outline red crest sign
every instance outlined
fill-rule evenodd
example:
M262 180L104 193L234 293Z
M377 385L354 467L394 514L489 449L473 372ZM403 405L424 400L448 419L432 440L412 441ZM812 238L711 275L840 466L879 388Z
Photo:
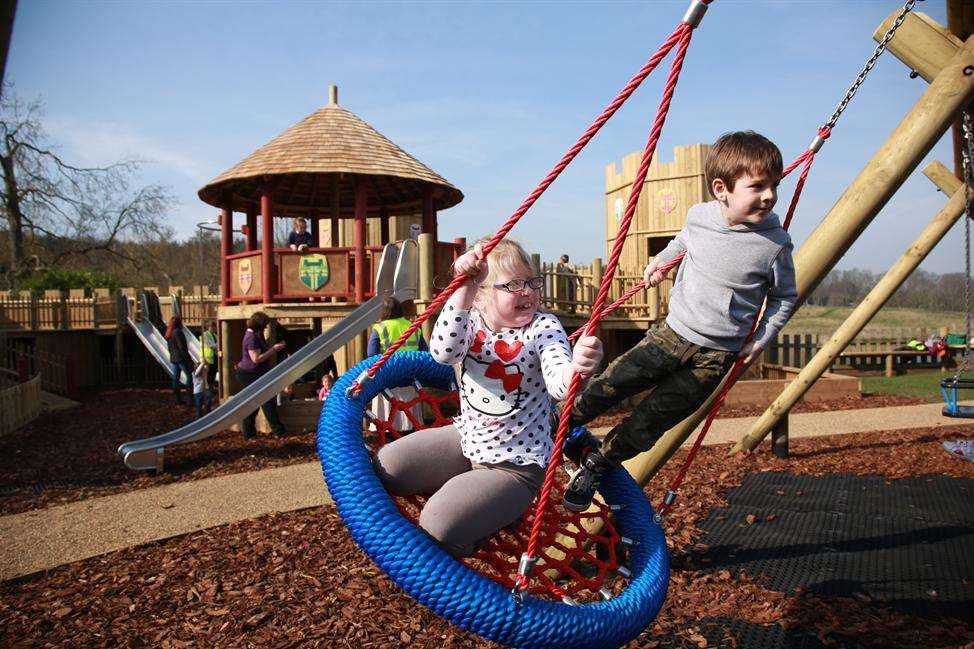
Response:
M242 293L247 294L252 286L253 284L253 272L252 263L250 259L245 258L240 260L238 266L237 281Z
M656 196L656 205L665 216L671 213L677 208L678 200L676 192L671 189L663 189L658 192Z

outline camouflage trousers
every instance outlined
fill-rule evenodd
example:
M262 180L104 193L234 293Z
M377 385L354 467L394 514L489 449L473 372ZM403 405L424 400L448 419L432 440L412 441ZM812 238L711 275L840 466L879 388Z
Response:
M601 375L591 380L574 404L571 421L572 426L585 424L627 398L648 390L649 394L635 407L631 414L609 432L600 451L606 459L617 465L651 448L665 432L695 411L711 394L734 363L738 353L706 348L688 341L664 324L650 330L642 341L612 362Z

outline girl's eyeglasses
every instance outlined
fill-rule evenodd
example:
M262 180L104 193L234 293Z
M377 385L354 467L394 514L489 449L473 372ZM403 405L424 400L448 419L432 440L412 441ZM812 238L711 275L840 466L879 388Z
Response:
M517 293L522 291L527 287L533 290L540 290L544 284L544 278L541 276L537 276L526 279L515 278L505 283L492 285L496 289L503 290L510 293Z

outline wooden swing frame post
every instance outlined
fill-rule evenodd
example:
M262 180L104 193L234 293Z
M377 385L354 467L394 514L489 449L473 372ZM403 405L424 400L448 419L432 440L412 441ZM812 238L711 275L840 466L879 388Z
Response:
M974 36L962 44L943 27L928 17L913 13L908 16L889 44L889 49L909 66L932 78L929 87L808 238L795 255L799 306L841 258L910 174L974 97ZM707 415L723 385L723 381L708 400L692 415L665 433L653 448L625 463L625 467L639 484L645 485L673 455ZM880 39L900 10L896 10L876 31L874 38Z
M765 411L747 434L731 449L730 454L742 451L753 451L830 366L846 347L862 330L954 225L965 214L966 188L941 162L932 162L924 171L925 175L950 198L946 205L924 229L912 244L859 304L797 376Z

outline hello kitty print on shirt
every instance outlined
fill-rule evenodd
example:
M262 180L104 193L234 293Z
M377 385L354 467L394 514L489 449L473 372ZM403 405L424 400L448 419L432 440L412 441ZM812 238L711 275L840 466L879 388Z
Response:
M510 462L521 465L533 463L546 467L552 446L549 409L550 398L561 401L568 392L564 379L565 368L572 362L567 336L557 318L547 313L537 313L531 323L524 327L490 331L476 309L464 310L448 305L440 314L431 335L430 350L435 359L442 364L460 364L461 411L454 422L460 434L463 453L471 461L483 464Z

